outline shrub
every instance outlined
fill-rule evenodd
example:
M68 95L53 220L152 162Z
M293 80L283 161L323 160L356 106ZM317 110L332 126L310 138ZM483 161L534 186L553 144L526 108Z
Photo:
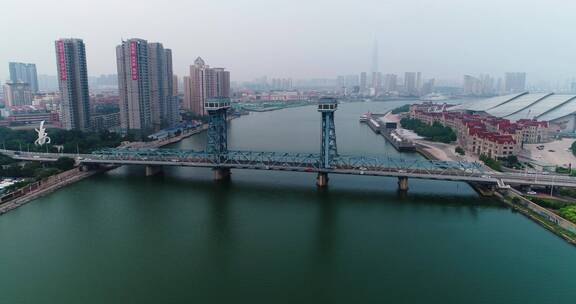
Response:
M461 155L465 155L465 152L463 148L459 146L458 146L455 148L455 152Z
M530 200L535 203L542 207L557 210L571 205L572 204L562 201L558 201L560 200L546 198L530 197Z
M410 106L411 105L407 104L396 108L391 111L392 114L396 114L408 112L410 111Z
M576 205L571 205L573 206L568 206L560 209L559 212L562 217L574 223L576 223Z
M484 154L481 154L479 158L485 165L496 171L502 171L502 166L500 162L498 160L491 158L488 156Z
M57 161L53 163L53 166L58 169L64 171L69 170L73 168L75 164L75 160L71 158L65 157L59 157Z

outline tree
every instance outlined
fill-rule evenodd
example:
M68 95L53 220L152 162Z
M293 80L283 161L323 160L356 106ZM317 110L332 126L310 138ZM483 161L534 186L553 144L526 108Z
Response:
M458 146L455 148L455 152L461 155L465 155L465 152L463 148L459 146Z
M61 157L55 162L53 163L54 167L60 170L65 171L72 169L75 165L75 160L71 158L67 157Z

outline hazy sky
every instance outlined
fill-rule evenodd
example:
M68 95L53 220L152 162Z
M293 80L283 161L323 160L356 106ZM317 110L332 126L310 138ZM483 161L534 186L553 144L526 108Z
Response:
M173 50L175 74L183 75L197 56L202 56L209 65L229 68L233 80L249 80L258 76L306 78L327 77L370 70L371 50L375 38L379 39L381 72L422 71L426 77L461 79L462 75L484 73L499 74L509 71L527 71L529 80L563 80L576 75L576 18L576 0L409 0L193 0L38 0L16 1L0 0L0 26L3 30L0 51L0 80L8 77L8 61L36 62L39 74L56 74L53 40L62 37L83 38L87 48L88 71L90 75L116 73L115 46L124 38L136 37L161 42Z

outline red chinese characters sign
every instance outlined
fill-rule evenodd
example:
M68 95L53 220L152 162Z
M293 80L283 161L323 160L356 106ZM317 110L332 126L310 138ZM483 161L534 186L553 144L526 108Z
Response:
M61 39L57 42L58 56L59 64L60 80L66 80L67 78L66 66L65 53L64 43Z
M131 42L130 45L130 56L131 70L132 80L138 80L138 74L137 55L137 47L136 42Z

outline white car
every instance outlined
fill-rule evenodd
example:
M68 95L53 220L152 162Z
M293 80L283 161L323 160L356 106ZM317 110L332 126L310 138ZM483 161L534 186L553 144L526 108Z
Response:
M538 192L531 191L527 191L526 194L531 195L536 195L537 193Z

